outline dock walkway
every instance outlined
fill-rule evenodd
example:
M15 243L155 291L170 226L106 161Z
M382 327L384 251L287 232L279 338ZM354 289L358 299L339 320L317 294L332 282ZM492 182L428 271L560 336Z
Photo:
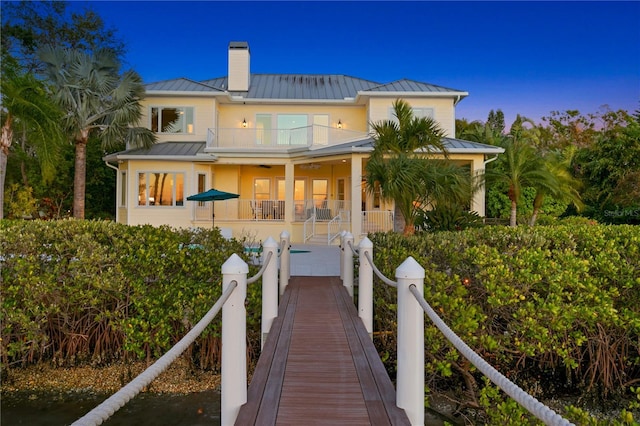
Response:
M342 285L339 276L292 276L287 289L281 299L278 316L274 321L259 360L248 390L248 402L241 408L235 425L310 425L314 424L367 425L408 425L409 421L405 413L395 405L395 391L387 373L347 291Z

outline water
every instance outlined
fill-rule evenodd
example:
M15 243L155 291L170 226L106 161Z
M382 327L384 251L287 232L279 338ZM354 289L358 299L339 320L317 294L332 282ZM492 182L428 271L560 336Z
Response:
M123 425L184 426L199 426L220 424L220 392L214 390L184 395L143 393L131 400L102 425L115 426ZM111 395L88 392L47 392L22 391L18 392L2 392L0 422L2 426L24 425L37 426L69 425L87 413Z

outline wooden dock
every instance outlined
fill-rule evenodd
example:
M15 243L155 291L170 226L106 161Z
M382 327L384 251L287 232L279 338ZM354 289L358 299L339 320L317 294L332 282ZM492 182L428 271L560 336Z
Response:
M395 405L395 390L368 334L357 314L357 309L338 277L297 277L292 277L285 293L281 298L278 316L274 321L248 390L248 402L241 408L235 425L310 425L314 424L357 425L410 425L409 421L404 411Z

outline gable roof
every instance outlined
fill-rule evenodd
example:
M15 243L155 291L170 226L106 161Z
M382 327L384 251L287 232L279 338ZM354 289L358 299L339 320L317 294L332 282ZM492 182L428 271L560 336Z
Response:
M370 95L390 93L425 93L463 97L469 93L453 89L407 79L398 80L390 83L381 83L340 74L251 74L248 92L228 92L228 77L220 77L197 82L184 78L162 81L145 85L146 92L189 92L194 94L211 93L226 93L232 96L240 96L244 99L303 100L335 100L354 99L360 95Z

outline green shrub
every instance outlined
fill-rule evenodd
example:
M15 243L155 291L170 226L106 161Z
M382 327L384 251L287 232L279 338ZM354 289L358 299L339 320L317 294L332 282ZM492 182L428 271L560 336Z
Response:
M416 219L415 225L419 229L431 232L444 231L458 231L470 228L484 226L483 218L479 216L477 212L470 212L457 205L446 204L437 206L432 210L420 211Z
M244 253L241 242L223 239L217 229L177 230L168 227L128 226L106 221L63 220L59 221L0 221L0 278L2 286L2 362L6 364L23 364L52 359L57 364L71 365L80 362L104 363L121 358L156 358L178 341L210 308L221 294L221 266L232 253ZM220 322L215 320L190 349L189 354L194 362L202 367L215 367L219 364ZM259 285L249 287L247 302L249 310L260 312ZM260 338L254 322L252 332Z
M375 264L388 276L393 277L395 269L410 255L425 268L425 298L451 328L477 352L504 374L536 397L556 396L568 393L594 398L629 397L630 387L640 375L640 228L626 225L614 226L583 224L581 219L564 219L567 225L511 228L493 226L453 233L449 232L419 235L408 238L392 234L373 234ZM481 387L477 371L459 355L427 319L425 333L426 382L430 389L451 391L470 406L480 406ZM376 283L376 336L387 336L395 331L395 294L382 284ZM376 342L381 353L393 352L389 342L378 338Z

